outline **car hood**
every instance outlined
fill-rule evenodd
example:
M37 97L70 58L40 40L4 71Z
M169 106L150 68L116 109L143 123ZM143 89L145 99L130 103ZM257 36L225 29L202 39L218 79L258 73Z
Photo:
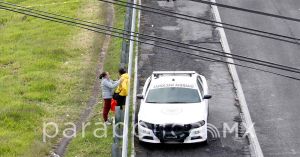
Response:
M172 123L181 124L188 124L197 122L202 120L206 120L208 112L207 110L207 106L204 101L200 103L195 103L183 104L179 103L171 104L149 103L146 103L142 104L139 112L138 119L149 123L158 124L167 124L169 123L174 124Z

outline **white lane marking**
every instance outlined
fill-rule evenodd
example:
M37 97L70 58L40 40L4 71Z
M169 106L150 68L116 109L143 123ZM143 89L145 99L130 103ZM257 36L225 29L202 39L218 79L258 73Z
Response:
M254 153L256 157L262 157L264 156L258 140L256 135L255 128L250 126L253 126L254 124L252 121L248 107L242 87L235 65L231 64L228 64L229 70L231 74L237 94L241 107L242 112L243 112L246 125L249 130L247 130L250 136L248 136L251 144L253 148ZM220 27L218 27L219 32L221 37L221 43L223 48L225 52L231 54L231 52L226 35L224 29ZM213 5L212 8L217 22L222 22L219 11L217 6ZM232 63L235 61L231 58L226 58L227 62ZM216 0L210 0L211 2L216 3ZM217 24L221 26L223 25L221 24Z

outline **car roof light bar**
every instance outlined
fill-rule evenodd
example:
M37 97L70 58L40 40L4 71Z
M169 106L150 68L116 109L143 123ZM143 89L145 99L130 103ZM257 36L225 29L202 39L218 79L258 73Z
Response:
M189 75L191 76L197 72L193 71L154 71L153 74L154 78L157 78L161 75L176 75L180 74L178 75L182 74L185 75Z

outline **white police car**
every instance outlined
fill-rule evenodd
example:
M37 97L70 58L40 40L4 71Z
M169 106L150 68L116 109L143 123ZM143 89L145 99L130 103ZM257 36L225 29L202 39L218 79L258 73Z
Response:
M208 106L208 99L212 98L208 93L208 89L207 82L204 76L198 74L194 71L156 71L146 80L142 94L138 94L136 98L141 99L141 102L138 117L138 137L140 141L151 143L190 143L207 142L207 128Z

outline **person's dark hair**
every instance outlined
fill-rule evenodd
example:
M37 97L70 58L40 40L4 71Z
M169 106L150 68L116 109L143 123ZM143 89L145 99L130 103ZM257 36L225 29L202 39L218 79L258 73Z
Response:
M101 79L107 76L107 72L102 72L99 77L99 79Z
M120 76L121 75L126 73L126 70L124 68L120 68L119 71Z

